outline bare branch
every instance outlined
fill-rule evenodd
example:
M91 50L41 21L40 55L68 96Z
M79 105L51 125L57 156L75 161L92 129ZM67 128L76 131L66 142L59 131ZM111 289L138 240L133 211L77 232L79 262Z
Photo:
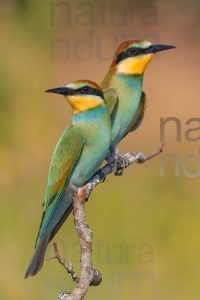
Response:
M84 209L84 205L87 198L90 192L90 186L89 190L86 184L85 186L79 189L75 197L73 204L73 209L75 225L80 240L81 248L81 274L76 287L70 294L63 291L58 295L58 300L82 300L87 291L90 285L96 286L100 284L102 280L102 277L100 272L92 268L92 234L87 223L85 214Z
M145 156L144 154L140 152L136 153L131 153L121 154L119 153L117 157L115 171L114 169L114 174L117 176L121 176L123 173L124 168L126 168L132 164L134 163L138 163L141 164L157 156L161 153L163 152L164 144L164 142L163 141L158 149L157 149L153 152Z
M117 161L113 164L110 162L114 160L108 158L108 163L97 172L83 187L79 188L76 194L73 204L73 209L75 226L80 240L81 252L81 273L80 278L74 273L73 268L69 269L69 264L66 264L62 258L60 257L56 243L54 243L55 256L58 260L60 264L64 266L68 273L71 275L72 279L76 281L77 285L74 290L70 293L64 291L60 292L60 293L57 299L60 300L83 300L86 293L90 286L96 286L100 284L102 280L101 273L93 268L92 263L92 233L87 223L84 208L85 203L88 199L93 189L99 184L103 182L106 178L106 176L114 172L115 175L122 175L123 169L129 166L134 163L142 163L153 158L158 155L163 151L164 144L162 143L160 147L157 150L146 156L141 153L137 153L131 154L132 153L120 154L118 153L117 157Z
M145 157L144 156L144 161L140 162L141 163L147 162L146 161L151 159L159 155L163 152L164 146L164 141L163 141L160 146L160 148L159 146L156 150Z

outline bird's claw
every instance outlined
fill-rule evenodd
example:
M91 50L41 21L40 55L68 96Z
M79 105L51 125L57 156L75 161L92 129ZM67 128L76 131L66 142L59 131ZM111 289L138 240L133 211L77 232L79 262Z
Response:
M112 166L113 164L114 166L118 157L119 152L115 144L113 143L111 143L110 148L106 157L106 160L108 164Z
M130 162L128 156L123 154L118 154L118 157L115 163L115 168L114 172L115 176L122 176L124 168L127 168L129 166Z

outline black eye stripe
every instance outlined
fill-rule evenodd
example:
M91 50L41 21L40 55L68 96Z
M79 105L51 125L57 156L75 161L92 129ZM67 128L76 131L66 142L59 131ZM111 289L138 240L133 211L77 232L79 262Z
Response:
M129 57L137 56L141 54L145 54L148 49L144 49L140 48L132 47L121 53L117 56L116 61L117 64L121 61Z
M102 98L104 98L103 93L101 90L98 90L92 87L88 86L84 86L76 90L73 90L73 94L76 95L88 95L86 94L90 95L99 96Z
M75 91L78 93L82 94L86 94L90 93L91 89L91 88L87 86L84 86Z

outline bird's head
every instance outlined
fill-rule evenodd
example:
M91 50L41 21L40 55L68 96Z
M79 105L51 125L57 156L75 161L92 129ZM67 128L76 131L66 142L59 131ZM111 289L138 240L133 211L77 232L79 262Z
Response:
M60 87L47 90L46 92L59 94L64 95L72 108L74 114L93 109L99 106L104 104L104 97L103 92L100 86L93 82L88 80L80 80L71 83L63 87Z
M130 75L142 75L150 62L153 58L155 54L156 53L165 50L176 48L176 47L168 45L156 44L154 45L147 41L134 40L130 40L132 41L123 42L119 47L116 52L114 57L113 64L115 67L116 72L119 73Z

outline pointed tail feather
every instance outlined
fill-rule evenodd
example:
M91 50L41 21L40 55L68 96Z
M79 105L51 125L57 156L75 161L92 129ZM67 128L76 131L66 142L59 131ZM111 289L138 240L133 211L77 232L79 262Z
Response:
M25 278L28 278L29 276L33 276L37 274L40 270L42 267L44 260L44 258L47 246L49 242L49 236L46 236L42 238L37 247L35 250L35 251L29 265L27 270L25 274Z
M35 251L32 258L25 275L25 278L36 275L39 272L43 265L46 249L49 243L53 238L71 212L73 207L73 199L76 192L70 188L66 188L68 189L60 196L58 203L57 201L56 209L53 209L53 212L48 219L48 214L44 214L42 221L42 225L44 224L44 226L41 226L39 232L37 240L36 245Z

